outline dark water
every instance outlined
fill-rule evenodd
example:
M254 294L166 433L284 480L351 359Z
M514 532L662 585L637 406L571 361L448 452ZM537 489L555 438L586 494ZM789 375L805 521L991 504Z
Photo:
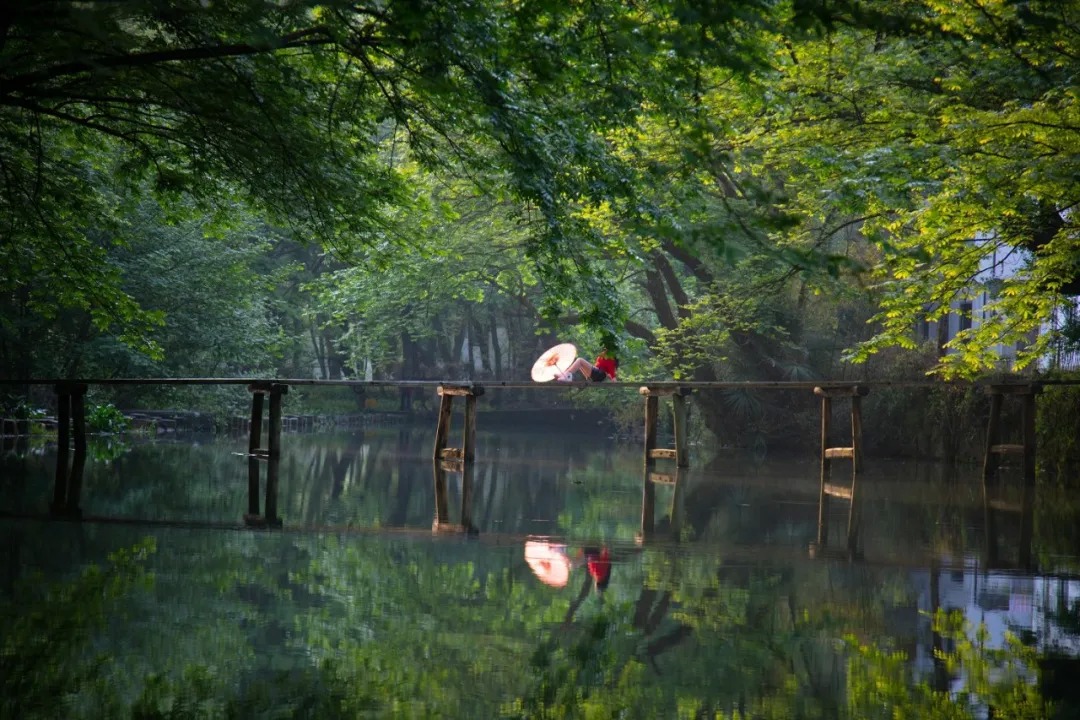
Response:
M432 466L430 430L368 430L347 435L285 435L277 501L282 528L248 527L248 463L244 438L211 437L92 445L79 499L83 521L50 519L56 451L47 445L7 447L0 464L3 601L0 718L273 718L430 717L468 718L607 717L652 718L1077 717L1080 670L1080 512L1075 489L1042 486L1024 498L1017 473L1006 468L995 496L1022 512L993 511L990 533L979 468L868 460L860 484L861 522L847 550L847 502L833 499L825 547L818 540L818 466L813 457L789 459L723 456L679 474L659 460L653 477L642 470L641 448L585 433L479 434L477 459L468 474ZM1021 528L1025 505L1032 523L1029 542ZM839 483L850 466L839 461L833 470Z

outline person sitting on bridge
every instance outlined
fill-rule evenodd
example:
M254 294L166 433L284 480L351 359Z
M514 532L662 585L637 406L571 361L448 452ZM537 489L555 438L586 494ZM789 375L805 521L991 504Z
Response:
M565 382L572 382L574 379L573 375L575 371L581 372L585 378L594 382L601 382L607 379L615 380L618 366L618 359L613 355L608 353L607 349L602 349L594 364L582 358L575 359L563 374L556 379Z

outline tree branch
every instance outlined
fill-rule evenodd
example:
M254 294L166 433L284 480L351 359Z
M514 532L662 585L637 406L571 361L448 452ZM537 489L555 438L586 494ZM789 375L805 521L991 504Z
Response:
M94 59L64 63L42 70L12 77L0 83L0 94L7 95L37 84L47 82L63 76L92 72L113 68L134 68L147 67L167 63L254 55L277 52L284 49L332 44L334 40L325 26L316 26L280 36L274 43L255 45L247 43L180 48L100 57Z

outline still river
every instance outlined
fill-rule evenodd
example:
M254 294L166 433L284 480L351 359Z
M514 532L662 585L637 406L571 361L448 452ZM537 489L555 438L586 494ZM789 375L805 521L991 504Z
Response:
M854 556L844 551L847 503L834 499L828 521L830 546L810 552L818 536L818 467L814 457L752 458L733 453L678 474L658 460L653 477L642 470L641 447L585 432L480 432L471 476L432 466L430 427L286 435L280 469L279 528L246 528L248 465L244 437L180 435L167 440L94 441L79 502L83 521L49 519L56 451L47 445L7 446L0 462L0 621L1 718L490 718L593 717L660 718L1073 717L1079 711L1080 521L1076 490L1040 487L1030 500L1033 530L1029 548L1021 545L1017 513L1001 512L989 535L979 468L866 459ZM1018 473L1004 471L1000 496L1022 506Z

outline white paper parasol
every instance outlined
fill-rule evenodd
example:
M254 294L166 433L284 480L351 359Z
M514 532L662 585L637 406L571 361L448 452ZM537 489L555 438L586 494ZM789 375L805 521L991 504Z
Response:
M547 585L558 588L564 587L568 583L571 567L571 563L566 551L566 546L540 541L526 541L524 554L527 563L538 578Z
M538 382L547 382L554 379L566 371L577 356L577 347L570 343L562 343L549 349L540 356L534 364L531 371L532 379Z

